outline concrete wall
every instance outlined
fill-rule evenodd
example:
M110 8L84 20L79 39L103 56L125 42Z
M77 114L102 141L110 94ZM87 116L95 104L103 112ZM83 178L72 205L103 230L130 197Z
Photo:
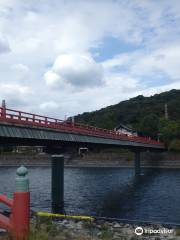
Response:
M0 154L0 166L18 166L22 164L26 165L27 166L31 166L29 165L36 166L43 166L50 165L50 156L46 154L41 155L37 155L33 154L34 155L26 154L28 155L22 154Z
M103 153L90 153L80 158L71 159L65 158L65 164L73 166L112 166L133 167L134 165L133 157L133 153L129 152L105 152ZM0 166L18 166L22 164L29 166L50 166L51 162L51 157L47 154L39 155L11 154L0 154ZM169 152L159 153L154 153L146 152L141 154L141 165L145 167L157 167L168 168L166 167L173 168L180 168L180 153L173 153Z

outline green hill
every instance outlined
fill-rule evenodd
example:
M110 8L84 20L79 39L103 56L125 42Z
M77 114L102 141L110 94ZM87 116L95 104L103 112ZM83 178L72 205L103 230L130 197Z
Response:
M119 103L96 111L90 112L86 112L82 114L76 116L75 119L78 122L93 125L104 128L112 129L120 123L120 122L129 125L134 126L132 127L137 128L144 117L150 114L155 114L160 118L164 116L164 106L166 102L168 106L168 113L170 119L175 120L180 119L180 90L171 90L171 91L160 93L162 94L156 94L150 97L145 97L141 95Z
M176 124L180 125L180 90L174 90L173 90L154 95L149 97L145 97L141 95L119 103L114 105L109 106L96 111L90 112L86 112L82 114L75 116L75 121L81 123L92 125L103 128L112 129L120 123L128 125L139 131L143 135L150 135L151 137L158 138L158 134L162 135L162 129L165 125L169 124L171 125ZM163 122L165 109L165 103L168 107L168 112L169 120L165 123ZM170 129L170 127L165 126Z

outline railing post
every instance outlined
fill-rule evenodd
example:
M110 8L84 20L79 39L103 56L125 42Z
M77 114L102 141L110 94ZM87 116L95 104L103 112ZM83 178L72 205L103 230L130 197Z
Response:
M47 125L47 117L45 117L45 125Z
M51 187L52 193L51 191L52 197L52 211L55 213L63 213L64 211L64 155L52 155L52 172Z
M29 231L30 203L29 181L29 180L27 176L28 172L28 169L23 166L22 166L17 169L16 175L17 174L15 182L16 182L16 190L13 195L13 199L12 218L12 223L13 227L12 231L13 239L23 240L27 240L28 239Z

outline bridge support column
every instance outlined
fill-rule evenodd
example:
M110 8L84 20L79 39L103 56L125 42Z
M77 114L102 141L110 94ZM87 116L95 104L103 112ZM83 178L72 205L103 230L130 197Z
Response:
M64 155L52 155L52 177L51 184L52 204L52 212L57 213L64 213Z
M140 157L140 151L135 151L134 154L134 162L135 172L135 176L140 176L141 172L141 168Z

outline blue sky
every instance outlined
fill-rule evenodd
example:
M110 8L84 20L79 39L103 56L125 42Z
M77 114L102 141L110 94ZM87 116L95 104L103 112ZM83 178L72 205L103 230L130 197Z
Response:
M42 0L38 1L34 0L23 1L19 0L0 0L0 88L2 89L1 98L6 99L8 107L62 118L72 115L101 108L141 94L148 96L175 88L180 89L180 0L171 1L165 0L136 0L130 1L98 0L94 1L88 0L66 0Z
M90 49L90 51L92 54L95 60L98 62L104 61L109 59L112 58L118 54L132 52L136 50L141 47L137 44L135 44L123 41L121 39L111 36L107 36L109 37L105 37L99 45L95 48Z

